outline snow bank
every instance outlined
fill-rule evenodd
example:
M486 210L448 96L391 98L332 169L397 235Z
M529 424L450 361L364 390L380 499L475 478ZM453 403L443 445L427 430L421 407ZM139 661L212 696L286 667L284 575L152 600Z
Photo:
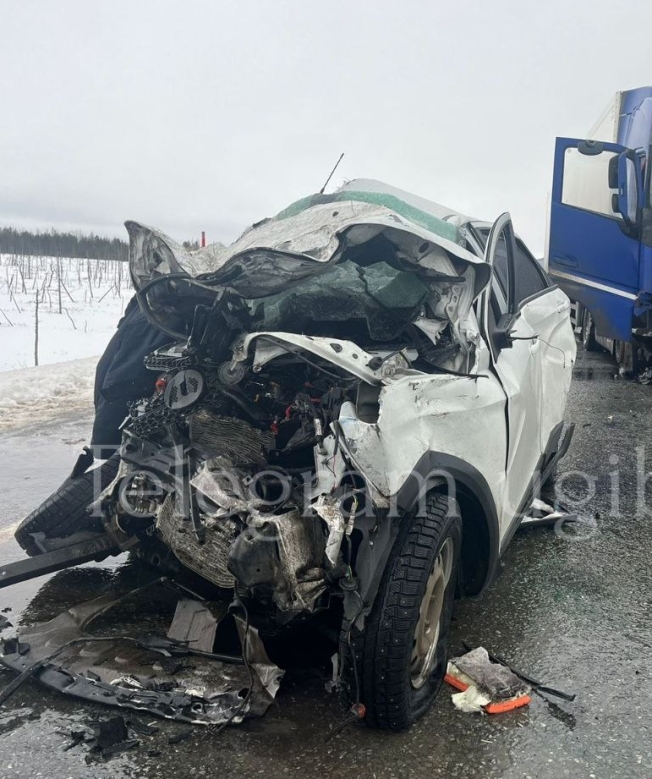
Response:
M98 357L89 358L11 371L0 372L0 432L48 420L64 413L80 411L87 412L92 411L94 375Z

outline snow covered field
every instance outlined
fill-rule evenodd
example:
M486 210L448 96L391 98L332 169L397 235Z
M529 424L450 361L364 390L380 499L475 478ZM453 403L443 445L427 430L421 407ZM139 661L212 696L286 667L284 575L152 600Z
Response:
M128 301L132 295L127 264L115 261L43 257L15 256L4 254L0 256L0 372L35 366L35 322L36 298L38 293L38 364L43 365L100 355L112 335Z
M0 430L12 429L53 417L63 411L87 411L92 408L92 392L96 362L114 332L126 305L132 294L127 264L115 261L41 257L14 256L0 254ZM38 368L35 364L37 295L38 299Z

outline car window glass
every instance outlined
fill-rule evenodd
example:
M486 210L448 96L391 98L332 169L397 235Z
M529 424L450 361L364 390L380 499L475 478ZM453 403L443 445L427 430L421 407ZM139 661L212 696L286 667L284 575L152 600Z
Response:
M515 242L515 263L516 275L513 281L515 288L515 301L516 307L525 299L551 286L550 282L545 273L527 249L521 240L517 238ZM501 236L494 258L494 274L498 279L504 300L508 300L509 292L508 282L509 276L509 265L507 257L505 238ZM485 248L488 239L489 228L477 227L475 231Z
M498 321L502 315L508 313L508 305L507 300L499 282L498 281L495 275L492 277L491 292L491 303L496 321Z
M538 265L536 261L527 251L520 241L516 240L515 267L516 272L514 281L515 287L515 300L517 305L527 298L547 288L549 284Z
M510 276L506 242L504 233L501 235L497 245L494 257L494 276L498 281L499 285L502 290L505 300L509 300L510 286Z

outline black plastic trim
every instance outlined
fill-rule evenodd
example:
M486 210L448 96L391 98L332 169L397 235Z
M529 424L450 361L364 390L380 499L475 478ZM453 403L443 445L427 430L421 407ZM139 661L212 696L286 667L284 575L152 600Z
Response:
M411 475L399 490L396 497L398 507L404 511L409 511L415 507L425 492L433 486L438 486L442 479L450 478L474 498L482 508L489 541L489 555L485 580L480 590L484 589L493 579L498 562L500 545L499 521L492 493L484 476L474 467L460 458L437 451L429 451L424 453L415 466Z

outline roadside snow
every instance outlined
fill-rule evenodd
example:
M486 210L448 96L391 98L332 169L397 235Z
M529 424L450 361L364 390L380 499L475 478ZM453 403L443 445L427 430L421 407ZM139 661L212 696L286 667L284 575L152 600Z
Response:
M38 365L44 365L102 354L133 292L130 283L127 263L114 261L64 258L15 256L4 254L0 256L0 372L35 366L35 314L37 293L39 298ZM61 313L59 313L59 297L61 297Z
M65 412L92 412L94 375L98 357L91 357L83 359L11 371L0 372L0 432L26 426L55 417Z

